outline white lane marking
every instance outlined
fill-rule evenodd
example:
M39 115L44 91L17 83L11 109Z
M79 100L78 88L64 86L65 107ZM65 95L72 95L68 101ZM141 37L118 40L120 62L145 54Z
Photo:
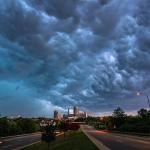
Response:
M33 143L22 146L19 147L12 150L19 150L24 148L38 143L42 141L36 141L38 142L33 142Z
M33 143L22 146L19 147L12 150L19 150L24 148L38 143L42 141L36 141L38 142L33 142ZM55 135L58 136L64 134L63 131L62 133Z
M0 138L3 139L13 138L19 137L22 136L20 137L24 136L33 135L41 133L42 132L33 132L35 133L22 134L10 136L5 136Z
M5 140L6 139L2 140L6 142L8 141L11 141L17 139L15 140L24 138L33 137L38 135L42 135L39 133L39 134L29 135L24 136L20 137L10 138L12 139L7 139Z

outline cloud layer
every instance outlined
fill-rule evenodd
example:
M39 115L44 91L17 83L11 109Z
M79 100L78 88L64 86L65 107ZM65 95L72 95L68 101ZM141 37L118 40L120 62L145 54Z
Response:
M129 111L138 109L142 107L147 107L147 103L144 96L138 97L135 95L136 91L141 91L147 95L150 91L150 18L150 0L138 0L134 1L126 0L122 1L118 0L49 0L45 1L37 0L0 0L0 7L0 88L0 113L10 115L19 114L29 116L39 116L50 115L55 108L63 112L68 106L75 105L80 106L83 110L91 112L106 112L111 111L118 106L120 106Z

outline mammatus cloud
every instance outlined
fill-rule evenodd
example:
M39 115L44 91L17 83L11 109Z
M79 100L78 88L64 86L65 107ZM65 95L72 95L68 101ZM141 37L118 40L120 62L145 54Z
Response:
M147 103L144 95L138 98L135 94L136 91L141 91L148 94L150 89L150 69L150 20L149 22L150 12L149 10L150 4L149 0L139 0L133 1L125 0L122 2L119 0L66 0L51 0L47 1L33 0L1 0L0 3L0 73L0 113L8 115L12 115L19 114L27 116L39 116L50 115L55 108L63 112L67 107L73 105L79 105L83 110L95 113L103 113L111 111L118 106L122 107L130 112L138 109L142 107L147 107Z

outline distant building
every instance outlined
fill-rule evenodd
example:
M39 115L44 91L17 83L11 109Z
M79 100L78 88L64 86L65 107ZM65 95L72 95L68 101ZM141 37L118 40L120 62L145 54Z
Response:
M79 116L79 107L75 106L74 107L74 116Z
M83 112L85 113L80 113L79 116L81 118L87 118L88 116L87 112Z
M88 114L86 112L82 113L80 113L80 111L79 107L75 106L73 107L69 107L68 109L68 113L63 115L63 119L65 119L66 121L66 119L70 120L74 120L80 117L83 118L87 118L88 116Z
M61 118L61 116L58 111L55 110L54 113L54 119L56 120L60 120Z

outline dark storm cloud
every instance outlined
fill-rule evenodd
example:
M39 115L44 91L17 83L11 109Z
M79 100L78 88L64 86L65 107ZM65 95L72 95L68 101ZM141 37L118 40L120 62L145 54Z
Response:
M0 110L5 114L21 114L20 106L24 106L24 112L22 109L22 114L27 115L36 115L37 110L39 115L48 114L48 109L58 109L62 111L70 105L78 105L83 109L89 111L89 110L99 112L110 111L116 107L121 106L126 109L131 110L146 106L146 103L135 96L135 92L139 90L149 93L150 74L150 62L150 24L149 20L150 14L149 8L150 4L149 0L138 1L123 0L125 1L115 0L52 0L48 1L36 0L0 0L0 65L0 86L6 88L0 91ZM9 111L5 106L12 107ZM16 94L19 90L19 96Z
M41 0L43 1L39 0L30 0L32 1L27 1L32 4L33 7L43 10L51 16L56 16L56 17L61 19L65 19L69 17L73 17L77 15L75 11L76 7L77 2L78 4L78 0L58 0L52 1L54 0L45 1Z

